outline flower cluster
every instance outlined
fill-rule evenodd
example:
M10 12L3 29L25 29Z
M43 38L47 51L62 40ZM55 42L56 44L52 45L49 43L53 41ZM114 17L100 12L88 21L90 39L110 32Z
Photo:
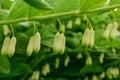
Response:
M111 38L109 39L115 39L117 32L118 27L118 23L115 21L112 22L107 25L105 32L104 30L103 38L107 39Z
M1 51L1 55L9 55L7 56L12 57L13 56L15 52L16 42L17 42L16 37L13 36L13 38L12 36L10 40L10 37L6 37L3 43L3 45Z
M91 29L87 28L84 32L83 36L82 43L83 46L87 46L88 48L88 46L92 48L94 45L94 32L93 28L89 28Z
M27 52L28 57L29 56L33 53L33 51L36 53L38 53L40 49L41 39L40 33L38 32L36 32L34 36L31 37L28 44L26 54Z
M54 39L53 47L53 51L54 53L58 53L63 54L65 50L65 47L66 39L63 33L57 32Z

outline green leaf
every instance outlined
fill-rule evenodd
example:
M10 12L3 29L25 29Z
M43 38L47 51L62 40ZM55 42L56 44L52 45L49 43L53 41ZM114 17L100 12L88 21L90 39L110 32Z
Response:
M120 4L120 0L110 0L109 5L113 5Z
M12 1L8 0L0 0L0 5L2 5L2 8L5 9L9 9L11 5Z
M10 63L9 62L7 58L8 57L2 56L0 54L0 73L6 74L10 74L9 73L11 69Z
M8 18L9 12L8 10L0 9L0 20L3 20Z
M41 43L46 46L51 47L52 47L53 43L56 30L57 29L53 27L53 29L50 28L52 27L45 27L40 30L41 35L42 39L41 37L42 41L41 39L42 42Z
M94 73L102 72L103 70L102 66L99 64L98 63L96 60L91 66L84 66L81 70L80 72L81 74Z
M21 0L15 0L12 5L10 9L9 19L14 19L24 17L27 15L28 7L28 5L24 2Z
M78 0L57 0L57 5L55 13L56 12L63 12L77 10L78 8Z
M79 0L79 9L81 12L84 11L82 12L93 9L104 6L107 0ZM96 6L96 4L97 4L97 5Z
M26 17L26 19L30 17L40 15L38 16L45 14L47 14L51 12L50 10L40 10L31 6L22 0L15 0L11 7L9 17L9 19L24 18ZM22 5L22 6L21 7L21 5Z
M49 3L44 0L23 0L25 1L32 6L36 8L45 10L46 9L53 9L53 7L49 5Z

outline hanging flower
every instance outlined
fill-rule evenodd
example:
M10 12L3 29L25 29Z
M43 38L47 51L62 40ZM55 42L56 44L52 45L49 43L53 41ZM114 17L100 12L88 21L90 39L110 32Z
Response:
M67 23L67 28L70 29L72 28L73 24L72 20L69 20Z
M10 30L8 26L7 25L3 25L3 33L6 37L10 32Z
M93 28L91 28L89 34L90 34L89 37L89 46L92 48L94 45L94 32Z
M26 52L29 57L33 52L33 48L34 42L33 43L34 39L34 36L32 36L29 40Z
M67 67L69 62L70 62L70 57L68 56L67 55L64 62L64 66Z
M31 56L34 50L35 53L38 53L40 49L41 39L40 33L38 32L36 32L34 36L31 37L28 43L27 49L26 52L28 56Z
M112 28L110 34L110 39L115 39L117 33L118 25L118 24L115 20L112 25Z
M57 57L55 60L55 68L58 69L60 61L59 57L58 59Z
M33 47L35 48L33 48L35 53L38 53L40 49L41 39L40 33L38 31L34 36L34 41L33 39L34 43L33 45L35 45Z
M53 51L54 53L58 53L63 54L65 50L65 47L66 39L63 33L57 32L54 39L53 47Z
M88 27L84 32L82 40L82 45L84 46L88 46L89 44L90 31Z
M91 56L87 56L86 61L86 65L92 65L92 60Z
M92 48L94 45L94 32L93 28L89 28L91 29L87 28L84 32L82 40L82 45L88 47L88 46Z
M40 71L36 70L38 71L34 71L32 75L29 79L30 80L39 80Z
M16 37L13 36L10 41L10 42L8 50L8 56L11 57L13 56L15 52L16 42L17 42Z
M10 37L6 37L4 40L3 45L1 51L1 55L7 55L8 53L9 46L10 42Z
M80 25L81 23L81 19L79 17L75 19L75 25Z
M50 74L50 65L48 63L44 65L41 72L42 74L42 75L46 76L49 72Z
M112 27L112 23L109 23L106 28L103 35L103 38L108 39L109 37L109 35L111 31Z
M115 38L117 34L118 24L115 20L114 22L109 23L107 26L106 30L104 31L103 38L107 39L111 38L109 39L115 39Z

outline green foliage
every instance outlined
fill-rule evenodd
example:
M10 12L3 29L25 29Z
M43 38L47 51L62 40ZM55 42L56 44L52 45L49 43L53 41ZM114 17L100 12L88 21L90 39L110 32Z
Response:
M0 73L3 74L9 74L9 73L11 69L10 63L9 62L7 58L8 57L0 56Z
M115 67L119 69L120 71L120 31L120 22L120 0L110 0L110 2L107 1L109 0L13 0L15 1L9 0L0 0L0 49L2 48L3 42L6 37L10 37L11 39L14 35L15 36L17 41L15 50L15 54L11 57L5 56L1 56L1 52L0 55L0 80L29 80L31 76L33 79L36 76L32 74L36 71L40 71L40 76L37 74L40 79L36 79L39 80L82 80L86 77L87 77L91 80L93 75L96 75L98 79L99 77L102 72L106 72L109 67ZM41 36L41 42L40 46L41 46L40 50L37 55L34 51L33 51L29 57L26 53L26 51L30 37L35 35L36 32L39 32ZM53 49L53 45L55 36L58 31L60 34L64 34L66 39L65 51L64 51L63 55L58 54L54 54ZM117 21L118 25L117 31L115 39L105 39L103 38L103 34L106 28L109 23L114 22L112 21ZM82 46L82 41L84 32L87 28L92 29L93 27L94 33L94 39L91 38L92 36L88 34L86 39L94 41L94 45L91 49L90 46ZM7 26L10 31L7 36L3 34L4 30L3 26L5 26L6 24ZM92 65L86 65L86 59L89 55L92 61ZM45 71L47 71L47 73L43 74L42 73L43 66L45 65L48 64L49 66ZM100 53L104 53L103 59L103 63L100 63ZM56 62L56 58L59 58L59 61L57 61L57 65L59 65L57 69L55 67ZM109 80L109 79L105 73L105 78L99 80ZM120 74L116 79L113 76L112 80L119 80L119 79ZM77 18L79 19L77 25L75 22ZM58 43L57 47L62 45ZM68 24L71 27L67 27ZM66 60L66 57L70 58ZM63 27L60 26L63 25ZM71 21L70 23L68 22ZM60 50L55 50L58 51Z

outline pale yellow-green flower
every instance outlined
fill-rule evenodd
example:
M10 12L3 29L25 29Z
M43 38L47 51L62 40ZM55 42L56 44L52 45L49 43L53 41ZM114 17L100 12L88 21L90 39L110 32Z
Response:
M90 34L89 37L89 46L92 48L94 45L94 32L93 28L91 28L89 34Z
M57 57L55 60L55 68L58 69L60 61L61 60Z
M15 52L16 42L17 42L16 37L13 36L10 41L10 42L8 50L8 56L11 57L13 56Z
M80 25L81 23L81 19L79 17L75 19L75 25Z
M90 35L90 31L88 27L87 29L85 29L82 40L82 46L88 46L89 44Z
M34 39L34 36L32 36L29 40L26 52L29 57L33 52Z
M36 54L37 53L39 52L40 48L41 41L41 37L39 32L38 32L36 33L35 33L34 38L34 42L33 46L34 44L33 49Z
M68 29L71 29L73 25L72 19L71 21L70 19L67 23L67 25L66 25Z
M106 28L103 34L103 38L108 39L113 25L111 24L113 23L109 23Z
M66 39L63 33L57 32L54 39L53 47L53 51L54 53L58 53L63 54L65 50L65 47Z
M70 57L68 56L67 55L64 62L64 66L67 67L69 62L70 62Z
M32 75L28 80L39 80L40 73L37 69L37 71L34 71Z
M3 45L1 51L1 55L7 55L8 53L9 46L10 42L10 37L6 37L4 40Z
M92 60L91 56L87 56L86 61L86 65L92 65Z
M50 65L48 63L44 65L41 72L43 74L41 75L47 76L48 73L50 73Z
M110 34L110 39L115 39L117 33L118 25L118 24L115 20L112 25L112 28Z

